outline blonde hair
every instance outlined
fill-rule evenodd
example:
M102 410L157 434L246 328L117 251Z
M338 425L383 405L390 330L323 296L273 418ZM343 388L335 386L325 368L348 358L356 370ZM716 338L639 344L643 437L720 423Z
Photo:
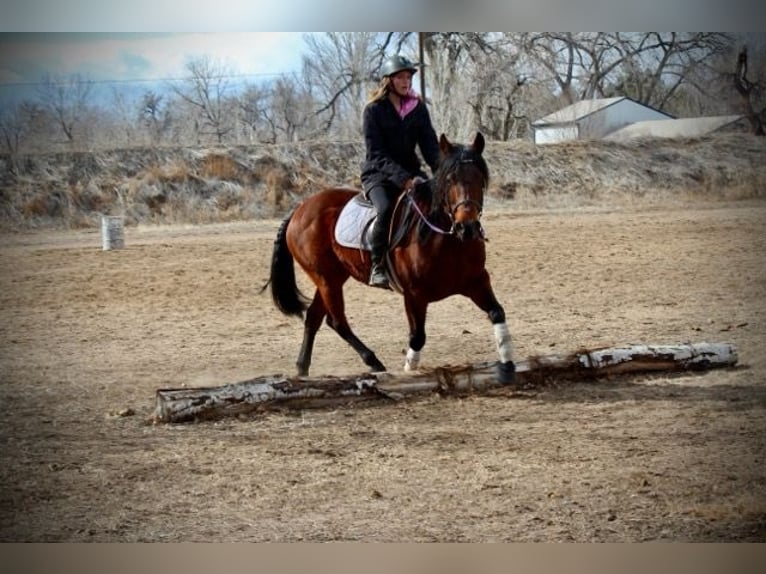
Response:
M391 78L388 76L384 76L381 80L379 84L375 89L371 91L369 95L368 102L369 103L384 99L388 94L391 88Z
M387 97L391 90L391 83L392 81L390 76L384 76L381 80L378 86L373 90L369 93L368 103L370 103L384 99ZM416 94L418 99L421 100L423 99L420 94Z

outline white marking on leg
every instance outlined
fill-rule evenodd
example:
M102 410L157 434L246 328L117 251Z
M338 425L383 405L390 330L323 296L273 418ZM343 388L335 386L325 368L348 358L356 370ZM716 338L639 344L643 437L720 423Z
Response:
M409 348L407 352L406 357L404 368L406 372L417 370L419 365L420 359L420 351L414 351L413 349Z
M513 347L510 333L506 322L493 324L496 346L502 363L506 363L512 361Z

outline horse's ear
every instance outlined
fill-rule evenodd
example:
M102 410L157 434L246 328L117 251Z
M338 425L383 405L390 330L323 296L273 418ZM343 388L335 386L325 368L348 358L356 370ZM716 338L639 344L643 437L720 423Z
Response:
M440 149L443 155L446 156L450 154L453 148L453 146L446 136L443 132L440 137L439 142Z
M476 153L480 154L483 152L485 145L485 140L483 134L479 131L477 131L471 146Z

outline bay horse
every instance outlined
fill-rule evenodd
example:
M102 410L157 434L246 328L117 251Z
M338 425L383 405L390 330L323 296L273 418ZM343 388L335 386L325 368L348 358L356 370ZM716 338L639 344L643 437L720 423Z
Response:
M480 222L483 206L483 196L489 182L489 171L482 154L485 144L483 135L478 131L470 145L453 144L443 133L439 139L440 163L431 185L419 186L420 193L409 192L400 199L392 219L394 226L405 218L402 204L408 204L412 215L409 227L401 241L393 240L388 253L388 262L393 281L403 296L409 328L409 344L404 367L405 371L417 370L426 338L425 323L428 304L458 294L469 298L487 315L493 325L496 345L500 358L495 369L499 382L508 383L514 379L515 368L512 358L512 344L504 310L494 294L486 267L485 237ZM371 268L370 252L340 245L335 239L334 230L343 207L360 193L356 189L328 188L301 202L281 224L274 243L269 280L261 291L270 285L274 305L287 316L305 317L303 340L296 364L299 376L308 376L315 336L323 321L353 348L372 371L386 371L385 367L371 350L353 332L346 318L343 291L344 283L351 277L366 284ZM310 301L296 286L295 263L296 261L317 287Z

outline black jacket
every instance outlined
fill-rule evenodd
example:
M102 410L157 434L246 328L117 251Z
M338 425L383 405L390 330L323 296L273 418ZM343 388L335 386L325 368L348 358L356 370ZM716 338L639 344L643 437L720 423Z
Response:
M425 177L420 161L416 153L416 145L434 174L438 166L439 156L439 146L427 107L421 99L412 111L402 119L388 97L367 104L363 116L363 129L366 146L366 157L362 167L361 179L366 192L372 187L387 182L401 189L407 180L419 175Z

